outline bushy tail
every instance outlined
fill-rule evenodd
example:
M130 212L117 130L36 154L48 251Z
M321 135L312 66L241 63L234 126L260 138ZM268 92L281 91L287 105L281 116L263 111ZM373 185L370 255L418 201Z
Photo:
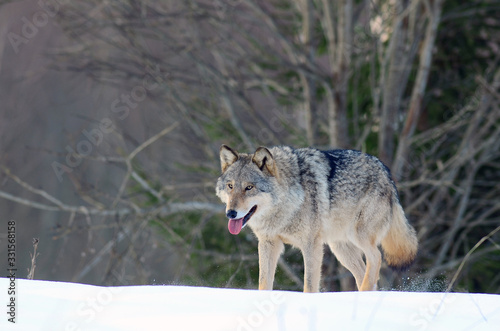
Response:
M386 236L381 243L384 253L384 259L391 268L397 270L407 270L413 262L416 256L418 248L418 242L415 229L408 223L403 210L398 200L394 199L392 206L392 216L390 228Z

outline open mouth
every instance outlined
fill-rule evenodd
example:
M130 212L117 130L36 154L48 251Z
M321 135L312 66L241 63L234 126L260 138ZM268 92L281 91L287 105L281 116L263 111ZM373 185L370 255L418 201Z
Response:
M250 210L244 217L237 219L229 219L228 226L229 232L234 235L235 235L239 234L242 228L244 227L255 212L257 208L257 204L250 209Z

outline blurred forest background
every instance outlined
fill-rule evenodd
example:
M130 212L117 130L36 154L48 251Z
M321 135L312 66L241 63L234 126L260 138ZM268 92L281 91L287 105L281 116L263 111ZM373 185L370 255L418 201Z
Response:
M246 288L257 288L258 261L256 239L248 228L238 236L229 235L223 205L216 199L214 185L220 173L218 150L223 142L242 152L253 152L257 146L283 145L357 149L378 156L392 169L407 216L417 230L420 243L419 257L408 273L396 274L384 267L379 285L384 289L443 291L456 274L453 291L500 293L500 176L500 5L499 1L419 0L188 0L184 1L120 0L44 0L36 1L2 1L0 7L0 229L0 252L4 252L8 220L16 220L18 276L31 267L32 238L39 238L34 278L105 285L168 284ZM303 267L300 252L288 247L278 264L275 289L302 290ZM353 277L325 250L322 285L323 291L354 290Z

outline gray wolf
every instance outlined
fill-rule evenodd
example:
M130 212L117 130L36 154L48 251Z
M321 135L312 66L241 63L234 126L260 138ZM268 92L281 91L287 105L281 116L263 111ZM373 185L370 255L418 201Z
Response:
M418 244L415 230L408 222L400 203L397 190L388 168L376 157L354 150L334 150L324 151L312 148L295 149L285 146L268 148L260 147L252 154L240 153L223 144L220 149L220 156L222 173L217 182L216 194L226 205L229 232L235 236L247 225L252 229L258 240L259 268L259 290L272 290L277 262L284 249L284 243L293 245L301 250L304 260L304 292L319 292L324 243L328 245L336 257L353 275L359 291L376 290L382 258L378 245L382 246L386 263L396 269L405 269L412 263L416 255Z

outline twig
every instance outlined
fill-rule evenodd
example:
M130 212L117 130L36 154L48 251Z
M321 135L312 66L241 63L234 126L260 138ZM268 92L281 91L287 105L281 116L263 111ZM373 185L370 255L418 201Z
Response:
M55 204L56 206L61 207L64 205L61 201L44 191L33 187L27 183L23 181L18 177L15 175L11 173L10 169L7 168L3 166L1 168L6 175L12 179L21 186L31 192L41 196L46 199Z
M27 279L32 280L34 279L34 275L36 267L36 259L39 254L38 252L37 254L37 248L39 241L39 239L37 238L33 238L33 243L34 251L32 255L30 251L31 261L31 266L28 270L28 272Z
M66 210L66 206L62 206L58 207L40 203L29 200L15 196L9 193L2 191L0 191L0 197L4 198L11 201L38 209L43 210L51 211Z
M152 188L147 182L147 181L142 178L136 171L132 171L131 177L138 183L147 191L151 194L155 196L160 202L163 202L164 200L163 196L161 191L159 192Z
M292 269L285 261L281 256L278 261L278 264L280 267L290 279L294 282L301 288L303 288L303 282L301 279Z
M114 239L109 241L91 260L90 262L86 264L84 268L73 278L76 281L80 281L95 267L99 264L106 254L110 252L112 248L123 240L129 237L132 246L139 234L143 233L144 227L148 224L149 220L145 219L140 225L139 230L133 230L133 224L127 227L123 230L118 233ZM136 233L132 236L131 235L132 233Z
M170 132L178 126L178 122L175 123L156 134L140 145L129 154L125 161L127 168L127 172L124 177L121 184L116 197L112 204L113 209L117 204L120 199L131 176L133 171L132 166L132 161L138 153L139 153L147 147L162 137Z
M475 246L470 250L469 251L463 259L446 290L446 292L450 292L460 273L468 259L471 255L481 244L487 240L489 240L496 232L500 231L500 226L496 228L487 235L477 242Z
M241 259L238 265L238 266L234 272L230 277L226 283L225 286L225 288L230 288L231 285L235 277L236 277L240 270L243 265L244 261L242 260Z

